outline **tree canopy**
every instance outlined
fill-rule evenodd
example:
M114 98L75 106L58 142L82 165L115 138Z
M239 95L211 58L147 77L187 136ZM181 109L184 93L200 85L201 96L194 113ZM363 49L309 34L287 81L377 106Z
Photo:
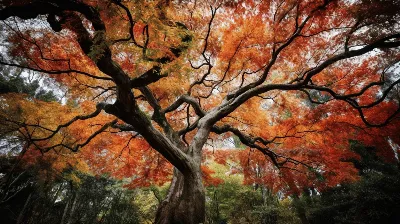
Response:
M357 168L348 160L360 157L350 150L349 138L371 146L380 146L377 154L389 161L395 158L394 145L400 143L399 128L400 2L393 0L239 0L234 1L216 0L193 1L145 0L134 1L106 0L3 0L0 4L1 35L0 65L12 73L29 72L45 77L53 83L63 99L55 101L32 97L32 93L24 91L0 91L0 135L17 138L27 157L33 159L42 153L56 156L68 153L54 166L65 167L72 163L79 164L81 168L98 174L107 173L115 177L131 179L130 187L158 185L171 181L169 192L160 204L156 217L156 223L204 223L205 208L203 180L206 185L221 183L206 164L209 158L223 164L235 161L237 165L230 172L244 172L246 184L258 184L289 193L300 193L305 186L320 189L359 179ZM236 150L217 150L230 147Z

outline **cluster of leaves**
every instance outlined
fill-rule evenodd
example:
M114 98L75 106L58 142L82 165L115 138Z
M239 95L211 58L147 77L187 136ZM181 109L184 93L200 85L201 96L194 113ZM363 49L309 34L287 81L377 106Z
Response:
M359 171L361 177L360 180L354 183L343 183L335 187L330 188L318 194L310 194L309 190L298 200L297 207L304 210L304 215L307 219L309 223L368 223L372 224L385 223L398 223L400 219L398 212L400 208L400 195L398 190L400 187L399 162L387 162L384 158L377 156L377 148L373 147L366 147L358 142L353 140L352 145L352 149L360 155L361 159L352 161Z
M50 90L46 90L40 87L39 80L34 78L31 82L27 82L27 78L24 78L22 74L23 71L20 68L19 71L13 71L9 68L4 67L0 67L0 94L11 93L19 93L26 94L30 97L33 97L40 100L49 102L52 101L57 101L58 99L54 92Z
M0 156L0 211L3 223L92 223L96 222L107 223L139 223L138 209L134 201L137 193L124 187L128 182L119 181L106 175L107 169L103 173L98 170L99 175L93 175L97 164L83 154L74 153L69 150L55 149L45 153L30 144L26 134L31 134L37 137L46 137L50 132L35 133L36 128L25 126L24 130L20 128L24 122L35 122L37 126L54 123L54 118L47 116L51 113L38 110L42 105L49 108L51 112L64 114L68 111L76 109L75 104L59 105L52 91L40 90L39 81L35 79L30 82L20 73L16 75L10 75L16 71L3 69L0 77L2 106L0 112L2 126L0 138L3 149ZM76 138L85 133L76 132L73 126L63 132L61 137L67 139ZM52 141L44 141L43 147L50 145Z
M329 179L321 179L319 184L314 183L312 186L300 185L298 181L295 186L301 190L296 191L290 191L290 182L278 187L279 179L261 182L261 175L274 177L274 172L263 169L258 160L258 175L249 180L249 172L243 176L238 171L232 172L233 168L232 161L224 162L224 166L216 164L210 164L217 172L217 177L224 176L224 183L216 186L207 187L207 223L214 223L310 223L314 224L325 223L369 223L373 224L384 223L398 223L400 219L397 211L400 207L400 195L398 190L400 186L399 163L395 156L391 159L379 154L379 148L373 147L367 147L358 141L352 139L349 143L352 151L359 157L347 158L341 162L353 164L359 174L359 179L340 183L335 186L328 186L317 188L325 182L329 182ZM243 180L249 185L241 186ZM216 152L217 161L221 162ZM271 185L272 181L277 185Z
M273 224L294 223L292 224L301 223L295 212L295 209L288 198L284 199L267 187L260 185L243 185L243 176L240 174L235 174L225 175L229 171L229 167L220 165L215 163L210 165L217 171L215 175L224 179L224 182L215 186L210 186L206 188L207 192L207 215L206 223L210 224L219 223L235 223L239 224L252 223Z
M0 211L3 223L66 223L70 224L75 223L92 223L96 222L107 223L123 223L130 224L139 223L139 219L138 210L133 201L135 197L135 192L122 188L122 183L106 176L93 176L89 174L82 173L72 167L63 170L62 172L52 169L52 161L44 157L38 158L34 164L29 164L23 159L14 156L1 156L1 172L3 175L0 180Z
M171 165L157 153L141 138L134 133L123 133L116 135L117 129L102 133L79 153L72 153L71 149L85 142L98 127L110 122L111 118L104 113L93 119L73 124L67 127L59 127L57 120L64 123L83 112L92 106L92 102L82 102L79 108L74 102L61 105L56 102L46 102L35 98L27 99L26 95L20 95L13 93L1 94L3 103L0 109L0 118L4 124L1 129L4 134L4 147L7 148L6 152L10 152L10 137L17 139L20 143L15 146L18 153L22 149L27 150L24 159L31 164L35 164L41 157L54 161L51 165L54 170L61 172L70 166L84 173L89 172L99 175L109 174L118 179L130 178L131 182L125 184L132 189L139 186L149 186L153 184L161 185L169 180L172 170ZM35 142L29 141L33 138L41 140ZM52 131L62 129L58 132ZM69 148L62 147L67 145ZM89 128L83 129L84 126ZM43 129L40 127L48 127Z

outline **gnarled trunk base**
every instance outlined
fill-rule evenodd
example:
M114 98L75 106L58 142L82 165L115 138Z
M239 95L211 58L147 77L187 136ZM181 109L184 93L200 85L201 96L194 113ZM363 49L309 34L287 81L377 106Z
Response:
M186 175L185 176L175 169L174 171L174 175L167 197L160 205L157 211L155 223L158 224L195 224L204 223L205 219L205 196L203 184L202 185L201 171L194 174Z

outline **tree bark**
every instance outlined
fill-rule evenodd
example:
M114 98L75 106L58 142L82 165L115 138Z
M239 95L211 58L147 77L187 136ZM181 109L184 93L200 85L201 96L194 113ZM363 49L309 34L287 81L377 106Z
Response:
M174 170L174 174L168 194L165 200L162 201L158 209L156 216L155 223L158 224L197 224L205 222L205 194L200 167L199 165L199 169L189 174L184 175L176 169Z

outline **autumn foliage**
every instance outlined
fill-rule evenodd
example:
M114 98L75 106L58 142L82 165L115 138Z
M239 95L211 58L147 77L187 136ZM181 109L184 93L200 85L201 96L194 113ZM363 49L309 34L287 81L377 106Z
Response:
M399 64L400 56L399 3L395 1L286 0L276 1L241 0L237 1L90 1L83 0L14 1L9 0L0 3L1 37L8 46L1 48L0 65L24 69L41 75L55 85L62 98L59 102L44 102L21 94L11 93L1 95L1 131L19 136L26 152L24 158L32 163L39 157L43 156L53 161L53 168L63 170L67 165L96 174L108 173L114 177L131 180L126 186L131 188L166 184L173 177L179 182L182 174L186 179L201 176L205 185L219 185L221 180L213 177L213 171L207 165L212 160L231 167L231 174L240 173L244 174L244 184L259 184L288 194L301 192L303 188L311 186L320 190L358 179L357 171L348 160L358 158L350 149L350 139L371 146L379 146L378 154L390 162L395 160L396 148L400 142L399 127Z

